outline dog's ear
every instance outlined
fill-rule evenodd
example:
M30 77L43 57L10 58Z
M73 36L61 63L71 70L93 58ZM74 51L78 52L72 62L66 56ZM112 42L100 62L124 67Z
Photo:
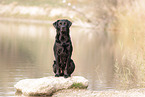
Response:
M53 26L57 29L58 24L59 20L57 20L57 21L53 23Z
M68 20L67 19L68 25L69 28L72 24L72 22Z

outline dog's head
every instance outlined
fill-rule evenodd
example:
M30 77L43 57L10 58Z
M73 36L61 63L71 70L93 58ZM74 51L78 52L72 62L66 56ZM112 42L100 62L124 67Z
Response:
M53 23L53 25L56 29L58 34L69 34L69 29L72 24L69 20L63 19L61 20L57 20L57 21Z

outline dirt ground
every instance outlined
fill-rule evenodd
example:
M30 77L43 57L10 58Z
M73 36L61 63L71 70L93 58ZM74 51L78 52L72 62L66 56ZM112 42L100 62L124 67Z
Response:
M123 90L119 91L115 90L101 91L94 91L83 89L75 89L63 90L59 91L52 95L54 96L51 97L145 97L145 88L141 88L143 89L137 89Z

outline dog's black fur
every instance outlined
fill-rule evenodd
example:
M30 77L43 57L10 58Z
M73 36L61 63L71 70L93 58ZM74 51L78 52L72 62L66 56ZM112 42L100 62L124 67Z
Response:
M72 53L73 49L70 36L69 33L69 29L72 23L68 20L62 19L64 20L57 20L57 21L53 23L53 25L56 29L57 35L56 33L54 48L53 47L55 59L53 66L53 70L55 74L55 77L64 76L65 78L70 77L73 72L75 68L75 65L72 59L71 58Z

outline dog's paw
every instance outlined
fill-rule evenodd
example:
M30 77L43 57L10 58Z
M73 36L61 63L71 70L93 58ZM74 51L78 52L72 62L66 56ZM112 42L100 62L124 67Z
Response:
M68 75L64 75L64 78L68 78L70 76Z
M69 77L71 77L70 73L68 76Z
M55 77L59 77L59 74L56 74Z

